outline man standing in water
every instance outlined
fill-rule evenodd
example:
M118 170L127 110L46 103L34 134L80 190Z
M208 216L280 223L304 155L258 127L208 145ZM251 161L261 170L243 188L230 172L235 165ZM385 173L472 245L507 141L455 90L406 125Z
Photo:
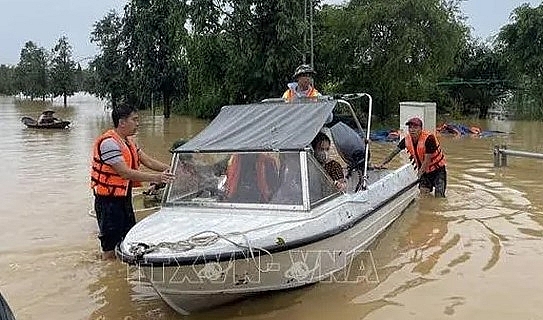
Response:
M376 166L376 168L381 168L394 158L401 150L406 149L416 164L418 169L419 183L419 188L422 193L431 193L435 187L435 197L445 197L445 193L447 180L445 156L436 137L428 131L422 129L423 124L421 119L415 117L408 120L406 124L408 127L408 133L405 138L400 141L397 147L381 164Z
M139 118L136 108L127 104L121 104L112 109L112 117L114 128L107 131L97 138L94 144L91 172L91 187L95 196L94 206L100 232L99 238L101 242L102 254L102 259L115 259L114 250L116 245L120 243L130 229L135 223L135 217L132 205L132 188L141 186L141 182L146 181L160 183L168 183L174 180L174 176L169 170L169 165L148 156L135 143L132 136L136 134L139 124ZM150 173L138 171L139 163L156 172Z

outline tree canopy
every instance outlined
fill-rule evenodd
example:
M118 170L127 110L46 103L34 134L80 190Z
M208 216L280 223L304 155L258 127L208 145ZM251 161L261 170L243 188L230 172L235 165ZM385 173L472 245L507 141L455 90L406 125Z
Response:
M67 96L73 95L77 88L76 77L76 65L72 58L71 46L65 36L62 36L59 40L57 44L53 49L50 74L51 80L51 90L54 97L59 96L63 96L63 102L64 106L67 106Z
M377 115L384 118L396 113L401 100L430 100L438 102L438 112L452 112L463 115L476 111L482 117L491 105L506 98L520 106L529 103L531 112L518 114L533 115L543 103L543 50L541 46L543 34L543 5L533 8L526 4L514 9L509 24L503 27L494 43L486 43L472 37L459 8L461 0L352 0L342 5L324 5L318 0L204 0L196 1L162 0L129 0L121 14L111 11L94 24L90 38L100 51L90 62L87 70L80 70L71 57L71 47L66 38L61 37L49 56L45 50L29 40L21 51L20 63L15 67L0 66L0 93L7 94L21 92L31 98L62 95L69 96L83 84L84 90L111 101L113 106L123 99L145 109L156 103L163 107L165 117L169 117L171 111L207 118L215 115L223 105L253 102L266 98L280 96L291 79L293 70L302 63L312 63L316 71L315 84L323 94L367 92L373 96Z
M543 76L543 3L532 9L527 3L513 10L512 18L513 22L503 27L500 32L496 42L497 51L501 54L501 60L507 65L510 75L529 98L533 99L534 102L523 105L518 110L520 114L526 113L526 108L530 109L527 115L535 116L539 118L543 118ZM521 99L524 97L519 94L517 98Z

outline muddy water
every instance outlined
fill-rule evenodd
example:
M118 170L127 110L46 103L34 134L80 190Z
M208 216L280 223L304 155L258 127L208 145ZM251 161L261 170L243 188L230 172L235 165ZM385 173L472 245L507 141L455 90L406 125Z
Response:
M510 149L543 152L542 124L534 122L482 122L482 128L515 133L487 138L441 138L448 157L449 186L447 199L424 198L416 202L372 245L371 250L353 261L351 271L360 276L357 282L323 283L296 290L251 299L205 313L191 316L186 319L513 319L540 319L543 252L543 196L540 169L543 161L510 157L508 168L494 169L491 147L496 144L507 144ZM94 138L109 126L110 116L101 102L86 96L71 98L69 108L53 105L58 117L71 120L73 124L70 130L43 131L28 129L18 120L24 115L37 116L43 107L13 102L12 98L0 98L1 147L0 186L0 291L8 300L18 319L183 319L163 303L150 287L137 281L138 272L118 262L99 261L96 221L88 214L92 199L87 185L90 148ZM138 140L147 153L165 161L169 160L168 148L176 139L190 137L204 127L206 122L180 117L164 120L159 116L143 113ZM372 157L380 160L394 145L373 143Z

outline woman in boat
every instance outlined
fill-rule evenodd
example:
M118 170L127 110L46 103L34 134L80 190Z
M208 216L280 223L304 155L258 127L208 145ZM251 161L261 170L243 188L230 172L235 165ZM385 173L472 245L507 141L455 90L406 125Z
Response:
M334 184L339 190L344 191L347 185L342 166L336 160L330 159L329 154L331 144L331 140L325 133L319 132L313 140L311 144L314 151L314 155L318 162L322 165L326 172L332 179L334 182Z

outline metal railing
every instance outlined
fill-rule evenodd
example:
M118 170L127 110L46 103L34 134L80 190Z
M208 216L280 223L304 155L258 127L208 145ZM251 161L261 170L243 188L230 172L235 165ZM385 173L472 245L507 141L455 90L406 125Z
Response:
M502 167L507 166L508 161L507 156L523 157L528 158L543 159L543 154L539 153L530 152L514 150L507 149L507 145L502 145L500 146L496 145L493 152L494 158L494 167Z

